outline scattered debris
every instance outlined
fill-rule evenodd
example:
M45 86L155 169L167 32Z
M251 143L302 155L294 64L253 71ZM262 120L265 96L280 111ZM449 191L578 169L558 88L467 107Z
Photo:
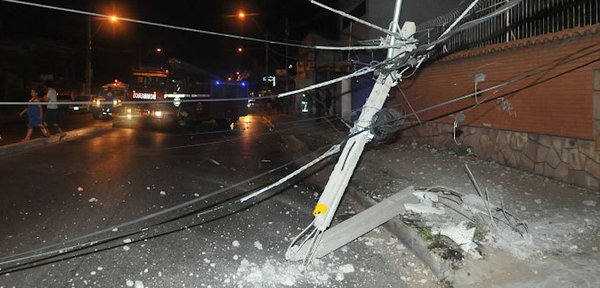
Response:
M77 188L78 193L79 192L83 192L84 190L84 188L80 186Z
M98 202L98 199L94 197L91 198L87 201L91 203Z
M438 202L438 198L436 193L426 192L416 192L412 193L419 199L419 204L409 203L405 203L404 206L407 211L411 211L417 213L426 213L442 215L446 213L443 207L437 208L433 206L433 202Z
M465 252L469 253L475 258L479 258L481 257L477 251L476 252L477 244L473 240L475 232L475 227L468 228L466 221L462 221L457 225L446 225L438 230L437 231L440 235L447 236L458 245Z
M325 287L330 285L333 281L344 281L344 274L353 273L355 272L353 264L335 265L324 265L322 261L316 259L311 265L306 267L299 263L289 262L281 263L273 259L268 259L262 266L251 262L244 258L241 261L233 278L238 280L235 286L244 287L248 286L253 287L288 287L302 285Z
M482 189L467 165L465 163L465 169L477 194L465 194L451 188L440 186L416 189L413 194L420 203L408 203L404 204L408 214L403 215L404 222L419 229L421 237L430 243L429 248L433 249L445 259L453 259L455 265L467 254L472 260L481 258L480 249L477 245L485 242L490 243L492 247L500 248L519 256L519 258L526 257L526 248L516 246L526 246L531 245L530 236L528 236L528 226L513 214L505 209L501 201L499 208L491 204L488 189ZM526 210L525 206L519 205L522 211ZM536 199L536 203L541 204L541 199Z
M597 203L596 201L592 200L585 200L581 202L583 203L582 204L586 206L593 207L595 207Z

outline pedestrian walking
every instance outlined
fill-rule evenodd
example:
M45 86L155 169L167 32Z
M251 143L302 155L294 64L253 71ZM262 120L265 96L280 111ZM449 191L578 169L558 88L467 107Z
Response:
M43 96L44 101L48 102L46 111L45 116L43 119L43 124L49 132L50 130L50 126L53 126L58 131L60 136L59 141L63 139L67 134L63 131L58 123L58 117L57 92L52 81L46 81L47 91L44 97Z
M23 114L27 113L28 119L27 133L24 139L22 139L22 142L26 142L31 140L32 133L34 128L39 127L45 137L49 137L49 133L43 125L42 123L43 115L43 110L41 104L29 104L19 115L21 118ZM43 88L40 86L31 89L30 93L32 98L27 102L32 103L40 103L40 96L43 92Z

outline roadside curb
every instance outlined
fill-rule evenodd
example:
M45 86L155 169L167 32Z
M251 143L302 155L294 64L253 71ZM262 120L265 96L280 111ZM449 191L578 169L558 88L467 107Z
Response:
M32 140L28 142L19 142L2 146L0 146L0 156L3 156L26 151L28 150L63 141L70 141L77 137L88 136L111 129L113 127L110 125L105 126L94 127L72 130L67 132L67 136L61 140L59 135L55 135L45 138L39 138Z
M408 248L413 251L418 258L426 265L427 265L438 279L438 280L443 281L448 277L451 270L451 264L439 257L428 249L429 243L416 233L417 232L396 217L381 225L386 229L393 234ZM350 184L347 188L347 192L351 199L358 204L359 208L363 211L378 203L368 196L358 190Z
M434 253L428 248L429 243L417 234L416 230L407 225L396 216L382 225L387 230L394 235L424 263L429 268L439 281L445 281L449 275L452 269L450 263ZM350 200L357 204L358 208L363 211L376 204L377 202L356 188L353 183L349 183L346 190L346 194ZM318 172L304 179L311 184L317 186L322 189L327 181L329 173L335 163L330 163L330 168L323 162L315 168ZM288 136L286 140L294 144L294 146L299 146L298 143L304 143L303 141L294 136Z

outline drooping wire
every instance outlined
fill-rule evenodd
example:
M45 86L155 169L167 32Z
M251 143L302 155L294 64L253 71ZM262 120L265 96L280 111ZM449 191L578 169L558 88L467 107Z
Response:
M0 258L0 266L3 265L17 262L18 264L8 267L2 268L3 273L8 273L14 269L21 266L59 256L67 253L71 253L118 239L143 233L155 225L142 228L137 231L122 233L110 236L97 240L80 243L65 247L65 245L83 240L106 233L111 232L118 231L123 228L146 221L171 212L187 207L204 200L215 197L242 185L278 171L294 163L296 163L319 151L322 151L324 147L329 147L329 144L315 151L307 154L294 160L265 172L242 181L230 186L223 188L200 197L150 214L148 215L106 228L65 241L49 245L36 249ZM344 145L349 139L365 131L359 131L354 134L349 135L340 140L336 141L336 145ZM26 263L18 263L29 259L35 259ZM172 219L158 224L162 224L173 221ZM43 259L37 259L43 257Z
M226 33L216 32L207 30L185 27L162 23L129 18L123 18L119 17L118 20L133 23L169 29L197 33L206 35L223 37L241 40L293 47L297 48L301 48L319 50L347 51L356 50L373 50L393 48L398 46L332 46L296 44L287 42L275 41ZM9 3L28 6L64 12L83 15L109 19L115 17L110 15L99 13L69 8L18 0L0 0Z

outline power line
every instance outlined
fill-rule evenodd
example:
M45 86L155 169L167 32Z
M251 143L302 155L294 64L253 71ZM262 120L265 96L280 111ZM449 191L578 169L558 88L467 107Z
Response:
M154 225L147 226L137 231L121 233L113 233L121 229L156 218L156 217L188 207L200 202L217 196L265 176L276 172L302 160L323 149L316 150L318 151L308 153L291 161L262 173L246 179L237 183L202 196L153 213L90 233L76 237L72 239L16 254L0 258L0 266L13 263L19 263L15 266L19 266L28 264L19 262L42 257L46 257L45 259L91 247L109 241L142 233ZM75 243L96 236L111 232L115 235L98 240L89 241L82 243ZM64 246L71 243L76 244L66 247ZM0 270L12 269L11 266Z
M217 32L195 28L185 27L162 23L129 18L124 18L118 17L118 20L132 23L183 31L202 34L256 42L300 48L319 50L350 51L355 50L373 50L393 48L398 48L398 46L333 46L296 44L287 42L275 41L226 33ZM56 6L17 0L1 0L1 1L15 4L28 6L59 11L70 13L96 17L110 19L115 17L113 16L105 14L75 9Z

